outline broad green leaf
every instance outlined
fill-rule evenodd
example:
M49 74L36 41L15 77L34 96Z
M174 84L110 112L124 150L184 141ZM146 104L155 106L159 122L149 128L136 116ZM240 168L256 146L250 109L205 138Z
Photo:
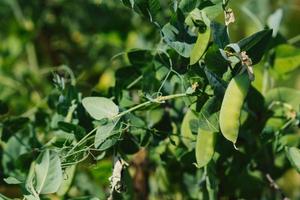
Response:
M191 109L189 109L186 113L184 117L181 125L181 129L182 141L185 146L189 148L190 148L194 147L190 144L196 141L196 135L193 134L190 127L192 120L198 120L196 115L195 115Z
M29 121L29 119L24 117L19 117L15 118L11 118L4 121L2 127L3 130L2 131L1 140L5 142L7 142L10 137L14 135L19 131L23 129Z
M174 26L169 23L162 28L163 37L167 44L172 48L179 54L184 57L189 57L193 47L193 41L189 42L190 41L181 41L176 39L179 37L180 31Z
M300 150L298 148L294 147L288 147L285 149L287 157L289 160L291 164L298 172L299 174L300 172Z
M199 30L197 39L195 44L191 52L190 59L190 65L192 65L196 63L202 57L206 50L209 42L211 33L210 22L205 13L200 11L199 10L201 18L202 19L192 19L195 20L203 20L203 21L206 26L206 30L203 32L200 30Z
M62 130L68 133L70 133L74 134L75 138L78 140L82 138L86 133L85 129L79 125L77 125L70 123L61 121L59 122L58 123L58 127Z
M108 149L114 145L116 144L119 139L120 135L119 137L119 133L113 133L112 135L108 137L102 142L98 148L99 151L104 151Z
M201 2L200 0L181 0L179 4L179 8L184 12L186 13L190 12L195 8L199 6Z
M19 184L23 182L14 177L9 177L4 179L3 180L8 184Z
M206 14L207 12L207 15L210 20L214 20L216 18L221 14L224 12L222 6L222 1L211 1L215 4L214 5L208 6L202 9ZM208 0L207 2L209 2ZM205 4L205 1L204 2Z
M212 21L210 25L212 30L212 34L213 40L218 47L222 49L224 49L230 42L229 37L227 33L227 27L224 25L217 22Z
M95 119L98 120L100 120L104 118L110 118L118 114L119 110L118 106L112 101L110 99L102 97L87 97L82 100L82 103L87 112Z
M76 169L76 165L71 165L73 166L67 167L64 171L64 176L65 176L57 192L57 195L62 196L63 196L67 193L71 186L75 173Z
M56 192L62 182L62 172L60 160L58 154L47 149L42 153L39 156L35 162L34 170L35 174L34 179L35 177L35 189L38 194L48 194Z
M229 65L230 64L228 60L225 59L222 55L218 46L214 44L212 46L211 44L206 52L204 60L207 68L212 72L221 77L227 70Z
M132 50L127 53L128 60L129 60L132 65L143 65L148 63L152 58L151 51L142 49L134 49L136 50Z
M281 78L285 78L286 74L296 69L300 66L300 49L295 47L291 45L284 44L279 46L278 46L275 51L276 51L276 55L273 72Z
M272 38L272 30L263 30L261 31L256 33L250 36L239 41L238 44L241 49L241 51L246 51L247 55L252 59L253 64L257 64L261 59L265 52Z
M151 21L153 21L153 18L161 8L159 0L122 0L123 4L133 9L138 13L141 14L147 18Z
M199 116L199 128L202 130L213 132L218 132L219 130L219 118L218 120L219 111L221 104L218 98L216 97L212 97L205 103L201 109Z
M115 128L116 123L112 121L110 121L106 124L98 127L96 133L94 142L95 148L97 148L103 143L110 137L111 137L113 133L113 129Z
M190 56L193 47L196 40L196 37L190 33L188 31L186 27L184 15L182 14L180 10L177 10L176 14L172 17L171 22L166 24L162 29L161 31L164 41L180 55L187 58Z
M298 134L286 134L288 135L283 135L283 136L279 138L279 143L283 146L293 147L297 147L300 143L300 135Z
M280 102L290 104L294 109L298 109L300 102L300 91L295 89L282 87L279 87L277 88L272 89L266 94L265 99L266 107L267 107L273 102L279 101Z
M216 133L204 130L199 129L198 132L196 146L195 150L197 166L199 168L206 166L212 158L214 154L215 143L216 139Z
M36 161L33 161L30 166L30 168L26 178L25 187L28 193L32 195L25 195L26 199L35 199L31 197L33 196L38 200L39 198L39 197L37 193L34 185L35 173L35 167Z
M224 94L226 89L226 82L225 82L215 74L207 69L208 68L204 68L205 73L209 83L213 89L216 96L223 97Z
M283 10L281 9L277 9L274 13L270 15L267 21L269 28L273 29L273 33L272 35L274 38L277 34L279 30L281 21L282 19L283 14Z

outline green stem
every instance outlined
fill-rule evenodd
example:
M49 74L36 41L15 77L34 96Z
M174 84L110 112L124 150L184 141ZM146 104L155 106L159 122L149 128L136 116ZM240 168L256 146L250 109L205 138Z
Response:
M113 120L118 120L123 116L129 113L139 109L143 107L147 106L153 103L163 103L167 100L173 99L175 98L184 97L188 95L185 93L178 93L180 94L176 94L165 96L160 96L152 100L147 101L143 103L137 105L116 115L109 120L115 121ZM79 146L90 139L90 136L96 131L98 127L96 127L92 130L79 141L70 149L64 157L65 158L71 156L69 155L74 155L74 150Z
M67 157L72 153L73 153L74 150L81 144L85 142L87 138L93 134L93 131L94 133L97 129L97 127L92 130L80 140L71 148L73 149L70 149L70 152L69 150L65 157Z
M139 109L143 107L147 106L153 103L164 103L164 101L180 97L188 96L187 95L186 93L178 93L180 94L176 94L165 96L160 96L152 100L147 101L143 103L137 105L127 110L126 110L111 118L111 120L114 120L120 118L125 115L129 113Z

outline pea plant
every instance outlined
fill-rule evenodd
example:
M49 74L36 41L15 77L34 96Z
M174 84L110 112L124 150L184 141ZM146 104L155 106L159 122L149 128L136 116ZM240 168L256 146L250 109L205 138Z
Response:
M127 64L118 68L115 73L115 85L105 93L96 91L82 92L77 86L76 78L69 67L63 65L53 73L53 82L55 86L43 100L43 103L19 116L11 116L5 102L0 101L1 171L5 183L19 188L20 194L19 199L35 200L42 199L219 199L279 199L300 198L299 194L292 194L288 188L287 172L299 177L300 169L300 136L299 131L300 109L300 91L292 88L282 87L276 81L283 77L290 77L300 64L300 50L290 42L278 31L283 11L279 9L269 16L267 21L258 32L238 40L233 39L236 30L230 28L239 21L229 0L183 0L179 1L139 0L123 0L117 3L130 9L149 26L154 27L159 36L153 44L143 49L132 49L117 55L112 59L124 59ZM74 186L82 170L88 166L103 165L107 160L112 163L106 171L110 177L98 181L107 183L99 196L91 194L88 189L81 193L76 192L76 187L90 187L88 181L82 181L82 186ZM0 199L10 200L9 195L0 194Z

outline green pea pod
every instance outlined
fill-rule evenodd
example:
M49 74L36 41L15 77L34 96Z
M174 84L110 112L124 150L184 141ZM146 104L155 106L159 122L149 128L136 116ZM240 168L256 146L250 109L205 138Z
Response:
M225 93L221 107L219 120L220 126L221 131L224 137L235 144L238 137L238 135L240 124L240 115L244 100L248 92L250 84L250 81L248 77L247 73L243 73L243 74L235 76L230 82L225 92Z
M206 166L212 158L214 154L215 143L216 139L216 133L213 132L200 129L199 128L198 132L196 144L196 148L195 150L197 166L199 168Z

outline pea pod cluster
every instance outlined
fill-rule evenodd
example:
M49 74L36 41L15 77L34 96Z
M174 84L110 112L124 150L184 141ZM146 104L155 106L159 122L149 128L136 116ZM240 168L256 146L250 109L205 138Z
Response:
M249 76L245 73L236 76L231 80L225 92L225 93L221 107L219 119L220 127L222 133L225 138L235 144L237 140L239 131L240 123L240 116L243 104L249 89L250 83Z

